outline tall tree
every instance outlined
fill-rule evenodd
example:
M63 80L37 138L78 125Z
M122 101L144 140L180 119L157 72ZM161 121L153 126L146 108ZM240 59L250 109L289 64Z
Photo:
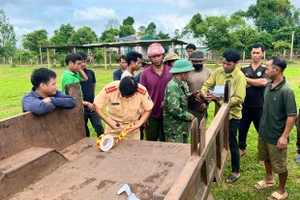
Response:
M250 6L247 11L246 14L247 17L253 19L256 25L260 31L266 31L270 33L274 30L278 29L284 26L293 26L295 23L292 12L293 7L290 2L289 0L257 0L256 4Z
M0 9L0 55L7 56L11 56L15 53L16 37L14 30L14 27L9 23L9 19L6 16L4 10Z
M39 29L41 30L36 30L34 31L23 35L22 44L22 45L26 50L35 51L37 54L39 51L39 46L42 45L49 45L50 43L48 39L48 34L46 30L44 29Z
M145 31L146 33L146 34L154 36L156 35L156 24L154 22L150 22L147 27Z
M179 29L176 29L174 32L174 37L172 38L177 39L181 38L181 35Z
M122 37L130 36L131 35L135 34L135 32L134 28L130 25L121 25L119 32L119 36Z
M170 37L168 33L163 33L162 31L158 31L160 32L156 35L155 39L170 39Z
M119 34L119 30L117 29L109 28L111 29L108 29L103 32L102 33L100 37L100 41L103 42L113 42L116 40L113 38Z
M119 29L120 25L119 21L116 19L112 19L114 18L110 19L109 19L105 25L106 27L106 29L110 29L111 28L115 29Z
M88 44L94 43L98 41L98 38L95 32L89 27L88 26L84 26L84 27L78 29L72 36L70 40L71 42L71 44L79 45Z
M123 25L128 25L132 26L133 25L135 21L133 17L129 16L127 18L123 20Z
M138 30L139 35L142 35L146 34L146 27L144 26L140 26L139 25Z
M75 30L73 26L69 23L67 24L62 24L58 29L54 31L54 35L50 39L51 44L60 45L66 45L68 44L70 39L75 32Z

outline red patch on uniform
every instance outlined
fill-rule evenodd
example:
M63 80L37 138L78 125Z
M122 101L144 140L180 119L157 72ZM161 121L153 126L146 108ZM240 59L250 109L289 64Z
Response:
M112 87L105 88L106 93L109 93L114 91L118 89L117 88L116 86L110 86Z
M138 92L141 94L145 95L147 91L139 87L138 88Z

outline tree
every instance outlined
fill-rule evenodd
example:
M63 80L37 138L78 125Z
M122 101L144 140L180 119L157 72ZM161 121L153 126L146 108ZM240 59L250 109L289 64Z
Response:
M135 32L134 28L130 25L121 25L119 32L119 36L122 37L130 36L131 35L135 34Z
M132 26L133 25L135 21L133 17L129 16L127 18L123 20L123 25L128 25Z
M259 31L266 31L270 33L274 30L278 29L284 26L293 26L295 23L292 12L293 7L290 2L289 0L257 0L256 4L249 7L246 13L246 17L253 19Z
M164 33L161 31L156 35L155 39L170 39L170 37L168 33Z
M100 41L103 42L113 42L116 40L113 38L119 34L119 30L117 29L110 28L108 29L103 32L102 33L100 37Z
M156 24L154 22L150 22L152 23L149 23L145 31L146 33L146 34L154 36L156 35Z
M70 42L71 40L71 44L78 45L89 44L94 43L98 41L98 38L95 32L89 27L88 26L84 26L84 27L78 29L72 36Z
M106 26L106 29L111 29L109 28L115 29L119 29L120 25L120 24L117 19L109 19L105 26Z
M231 35L237 42L231 46L241 52L245 52L244 51L248 53L247 56L251 55L249 54L251 48L254 43L255 39L258 35L258 31L256 28L250 27L245 26L231 33Z
M75 30L73 26L72 27L70 23L66 24L62 24L59 28L60 29L55 30L54 33L53 37L51 38L50 39L51 44L60 45L66 45L68 44L70 39L75 32Z
M40 44L41 45L49 45L50 43L48 39L48 34L46 30L44 29L39 29L41 30L36 30L27 34L24 34L23 37L22 41L22 45L26 50L35 51L37 54L39 51Z
M181 38L181 33L180 35L179 29L177 29L174 31L174 35L173 39L177 39Z
M5 13L1 8L0 11L0 55L7 56L11 56L15 53L16 37L14 30L14 27L9 23L9 19L6 17Z
M140 26L139 25L138 30L139 35L145 35L146 33L146 27L144 26Z
M186 28L185 32L189 32L190 31L192 32L194 37L202 37L204 33L206 30L207 29L203 30L202 28L204 27L198 25L203 24L203 22L204 22L200 13L198 13L194 15L190 21L190 23L186 26L185 30Z

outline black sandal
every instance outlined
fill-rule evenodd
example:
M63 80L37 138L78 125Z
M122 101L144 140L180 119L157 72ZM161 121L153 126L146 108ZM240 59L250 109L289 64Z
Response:
M228 183L233 183L237 181L240 177L240 174L238 177L231 174L230 177L229 175L225 182Z

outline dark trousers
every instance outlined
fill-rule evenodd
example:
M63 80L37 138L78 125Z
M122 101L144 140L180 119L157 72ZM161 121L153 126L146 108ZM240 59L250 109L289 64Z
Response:
M97 134L97 137L104 133L104 129L101 122L101 118L93 111L89 108L88 107L84 107L84 118L85 122L86 136L89 137L90 137L90 132L87 124L89 119L94 129Z
M153 118L149 117L148 120L149 126L146 128L145 129L146 140L151 141L157 141L159 139L161 141L165 141L165 138L163 130L163 119L161 118Z
M299 111L299 115L298 116L295 124L297 128L297 139L296 143L297 149L298 154L300 154L300 108Z
M258 133L260 118L261 120L262 112L263 108L256 108L248 107L244 106L242 110L242 119L240 120L239 133L239 138L238 136L239 142L239 147L241 150L245 150L247 146L246 139L247 141L247 136L251 122L253 122L256 130Z
M239 146L237 140L237 131L239 127L240 120L236 119L230 119L229 122L229 145L231 156L231 160L232 172L240 172L240 159Z

